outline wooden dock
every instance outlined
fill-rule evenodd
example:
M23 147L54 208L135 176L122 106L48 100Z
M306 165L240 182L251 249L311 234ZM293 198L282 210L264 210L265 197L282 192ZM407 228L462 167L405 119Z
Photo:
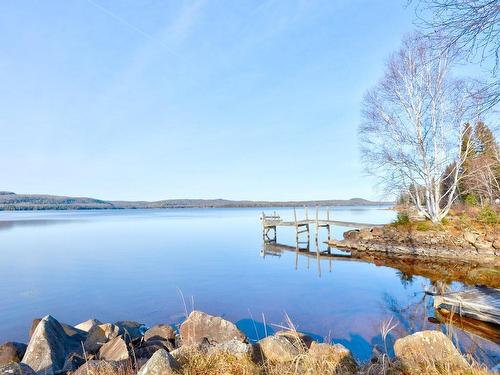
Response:
M330 217L330 208L326 212L326 218L320 218L319 207L316 207L316 213L315 218L309 220L308 211L308 207L304 207L305 217L304 219L298 219L296 209L294 208L294 221L286 221L282 219L280 215L275 212L270 215L266 215L263 211L261 216L263 235L264 240L270 242L276 242L276 237L277 227L294 227L296 232L296 239L299 243L299 235L305 233L307 236L307 243L310 239L310 226L314 224L316 240L317 239L321 228L327 228L328 240L331 240L331 226L338 226L360 229L378 227L383 226L379 224L373 224L352 222L333 220ZM271 237L271 233L274 235Z
M495 324L500 326L500 288L491 288L481 286L459 292L455 292L434 296L434 307L449 313L461 316Z

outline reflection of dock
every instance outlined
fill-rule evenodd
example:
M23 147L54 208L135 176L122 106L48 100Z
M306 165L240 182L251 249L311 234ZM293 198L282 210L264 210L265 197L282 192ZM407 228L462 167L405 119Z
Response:
M480 287L476 287L465 291L448 293L443 295L434 296L434 307L457 315L495 324L500 326L500 289L496 288Z
M297 213L294 207L294 221L285 221L275 212L271 215L266 215L263 211L261 218L262 223L263 235L265 241L276 241L276 233L277 227L294 227L296 231L296 238L297 242L301 233L306 233L308 243L310 238L310 225L315 225L315 237L318 238L318 233L321 228L326 228L328 232L328 240L331 240L331 227L336 226L347 227L359 229L376 227L381 225L374 224L350 222L346 221L332 220L330 218L330 210L328 209L326 213L326 218L320 218L319 211L319 207L316 207L316 215L314 219L309 219L308 214L308 208L304 206L305 215L305 219L301 220L297 220ZM269 236L273 231L273 237Z
M435 309L435 317L440 323L447 324L451 324L460 329L494 342L495 344L500 344L500 326L498 325L469 318L451 313L449 311L440 309Z
M353 260L350 255L346 254L336 254L331 252L331 248L328 247L326 250L322 250L316 249L316 251L311 251L309 246L305 247L300 247L299 245L300 243L295 246L286 245L273 242L264 242L261 254L263 256L271 255L272 256L280 256L284 252L293 252L305 257L313 258L317 259L318 257L321 259L332 259Z
M317 261L317 271L320 278L322 273L321 264L321 260L328 260L329 272L332 272L332 260L353 260L349 254L333 254L330 247L325 250L320 250L318 241L315 242L316 248L315 252L310 250L309 242L301 242L297 241L295 246L276 243L275 241L264 241L261 250L261 256L265 258L267 256L281 257L282 253L287 252L291 252L295 253L295 269L298 269L298 261L299 257L303 257L307 258L307 267L309 270L310 264L310 260L313 259Z

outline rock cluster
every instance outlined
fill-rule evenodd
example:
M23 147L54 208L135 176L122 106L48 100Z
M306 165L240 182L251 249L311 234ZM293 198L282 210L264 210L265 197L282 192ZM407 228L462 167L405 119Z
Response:
M37 321L28 345L8 342L0 346L0 375L14 374L37 375L65 374L88 375L125 370L142 375L178 374L186 360L192 353L207 355L222 353L258 364L266 363L278 365L303 363L313 366L320 364L335 372L354 374L359 367L348 349L339 344L318 343L306 334L293 331L282 331L262 339L256 343L250 343L244 334L232 322L194 310L178 330L168 325L162 324L147 329L145 325L129 321L113 323L105 323L95 320L86 321L74 327L62 324L49 315ZM463 369L469 366L448 338L438 331L425 331L397 340L394 348L397 358L410 373L419 367L421 360L446 361L450 367Z
M409 255L418 255L442 258L450 258L480 262L484 263L499 262L500 250L500 233L485 233L471 230L455 233L446 230L440 231L421 231L387 225L383 227L375 227L370 229L352 230L345 232L342 241L333 240L330 244L340 248L386 252Z

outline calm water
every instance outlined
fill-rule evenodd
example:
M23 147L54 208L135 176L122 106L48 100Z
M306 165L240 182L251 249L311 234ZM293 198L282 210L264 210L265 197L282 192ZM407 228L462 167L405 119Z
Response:
M373 344L381 344L379 329L381 321L392 316L399 324L393 335L425 325L429 302L424 298L423 287L430 282L422 277L405 278L395 269L361 262L317 260L286 251L276 256L263 254L262 236L259 218L260 209L171 209L159 210L0 212L0 271L3 279L0 285L0 341L15 340L26 341L32 319L50 313L61 321L72 324L94 317L102 321L135 320L151 325L162 322L175 323L182 321L185 309L182 294L188 310L194 308L235 321L252 339L264 335L263 322L267 322L267 330L271 331L284 324L286 312L298 329L347 346L362 360L369 359ZM345 207L333 209L333 217L339 220L375 223L385 223L393 220L394 212L378 208ZM295 236L293 228L278 228L278 242L293 245ZM280 208L282 216L292 218L292 210ZM346 228L335 228L332 235L339 237Z

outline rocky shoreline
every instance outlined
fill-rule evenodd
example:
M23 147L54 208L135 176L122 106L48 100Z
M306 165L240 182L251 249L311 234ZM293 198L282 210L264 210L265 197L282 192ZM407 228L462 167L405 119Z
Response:
M451 231L446 230L438 231L434 230L426 231L420 231L410 227L387 225L385 226L359 230L351 230L344 233L343 240L332 240L328 242L329 246L345 249L360 251L366 251L390 254L425 257L436 259L447 259L477 263L500 270L500 231L488 233L477 230Z
M311 337L294 330L282 330L253 344L232 322L194 310L181 325L178 330L167 324L160 324L149 328L142 324L131 321L122 321L114 323L105 323L92 319L74 326L61 323L49 315L33 321L28 344L8 342L0 346L0 375L30 375L73 374L77 375L120 374L158 375L163 374L281 374L343 374L370 373L385 373L389 365L395 374L420 374L430 363L436 368L446 369L447 373L465 373L474 368L458 351L448 337L440 331L423 331L398 339L394 345L395 359L390 361L386 355L375 356L369 364L358 364L348 349L341 345L315 342ZM214 371L216 361L223 362L223 371Z

